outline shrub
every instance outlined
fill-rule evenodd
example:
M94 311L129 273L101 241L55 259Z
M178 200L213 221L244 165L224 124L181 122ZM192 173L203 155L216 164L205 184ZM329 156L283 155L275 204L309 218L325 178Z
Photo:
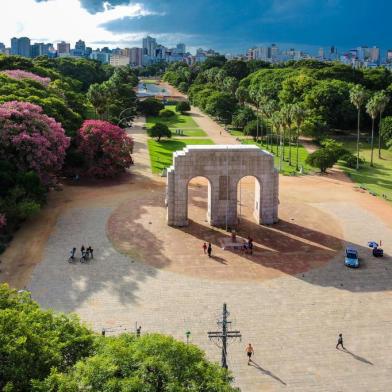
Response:
M256 119L251 121L246 124L243 130L244 135L256 137L257 135L257 121ZM266 122L259 118L258 133L259 136L265 135L268 128L268 126Z
M357 162L357 156L351 153L347 153L340 157L341 160L345 162L346 166L350 168L356 168ZM360 159L358 161L360 166L364 164L365 162L366 161L362 158L358 158Z
M44 183L49 183L52 175L62 168L66 150L69 145L69 138L65 136L64 130L61 125L52 118L44 114L42 107L29 103L23 102L11 101L0 105L0 159L7 161L14 165L20 171L28 171L32 170L36 172Z
M325 173L327 169L332 167L336 163L338 159L335 152L334 151L327 148L319 148L321 149L317 150L311 154L306 158L306 163L310 164L311 166L319 168L322 173Z
M99 178L112 177L124 172L133 162L131 156L133 145L133 141L122 128L105 121L95 120L86 120L79 131L78 136L78 151L83 154L86 162L85 174Z
M161 109L159 113L159 117L164 118L169 118L174 116L175 114L172 110L168 109Z
M232 121L232 125L236 128L242 129L250 122L256 118L255 114L252 109L246 106L242 107L241 107L234 113Z
M156 137L158 142L159 142L162 137L172 138L171 137L171 132L167 125L162 123L156 123L153 127L149 128L147 132L150 137Z
M177 111L183 114L184 113L191 110L191 107L189 102L187 101L181 101L177 103L176 108Z

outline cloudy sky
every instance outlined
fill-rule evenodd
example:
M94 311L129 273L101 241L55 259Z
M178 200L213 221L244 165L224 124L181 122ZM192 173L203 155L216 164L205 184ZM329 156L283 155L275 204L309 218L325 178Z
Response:
M323 46L335 45L342 50L361 45L377 45L385 50L392 46L392 35L390 31L390 17L392 10L392 2L388 0L135 0L0 0L0 41L9 46L11 36L28 36L34 41L55 42L61 40L69 41L73 44L77 39L84 39L90 46L97 47L106 45L120 47L141 46L141 38L147 34L157 37L159 42L169 46L178 42L185 42L189 48L210 47L225 52L243 52L249 47L268 43L277 43L284 47L304 48L310 50Z

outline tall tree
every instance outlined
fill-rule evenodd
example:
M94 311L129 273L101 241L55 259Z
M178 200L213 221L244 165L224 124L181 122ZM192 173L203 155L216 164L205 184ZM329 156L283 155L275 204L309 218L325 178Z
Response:
M388 104L390 99L388 95L387 95L385 91L381 91L377 93L376 93L374 97L375 101L376 100L378 112L379 112L379 121L378 142L378 157L381 158L381 132L382 120L382 116Z
M372 119L371 141L371 160L370 165L373 166L373 160L374 140L374 136L375 120L379 112L377 100L376 101L375 96L373 96L368 102L366 106L366 110L369 115Z
M289 165L291 165L291 136L292 114L292 109L291 105L284 105L281 110L281 116L283 128L283 160L285 160L285 150L286 134L286 130L288 130L289 148Z
M300 130L306 116L306 112L302 105L298 104L294 104L292 108L292 117L297 129L296 142L296 170L299 170L299 142Z
M352 104L356 107L357 111L357 161L356 168L358 171L359 167L359 150L360 128L360 118L361 110L365 103L367 98L367 94L366 91L362 85L356 84L350 91L350 100Z

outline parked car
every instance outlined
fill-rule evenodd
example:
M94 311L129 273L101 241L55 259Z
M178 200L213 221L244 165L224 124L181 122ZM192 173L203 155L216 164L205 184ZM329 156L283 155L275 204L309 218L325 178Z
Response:
M345 253L345 260L344 262L347 267L356 268L358 268L360 264L359 261L358 250L353 247L347 247Z

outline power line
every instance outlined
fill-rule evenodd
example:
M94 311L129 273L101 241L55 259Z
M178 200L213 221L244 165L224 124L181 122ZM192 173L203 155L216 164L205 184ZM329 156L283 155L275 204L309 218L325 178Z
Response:
M240 331L234 330L229 330L228 327L232 322L227 320L230 314L227 309L226 303L224 303L223 306L222 320L217 322L217 324L222 326L222 331L212 331L208 332L208 336L210 340L214 341L214 339L222 342L222 353L221 364L223 368L228 368L227 363L227 347L229 339L241 338L241 334Z

